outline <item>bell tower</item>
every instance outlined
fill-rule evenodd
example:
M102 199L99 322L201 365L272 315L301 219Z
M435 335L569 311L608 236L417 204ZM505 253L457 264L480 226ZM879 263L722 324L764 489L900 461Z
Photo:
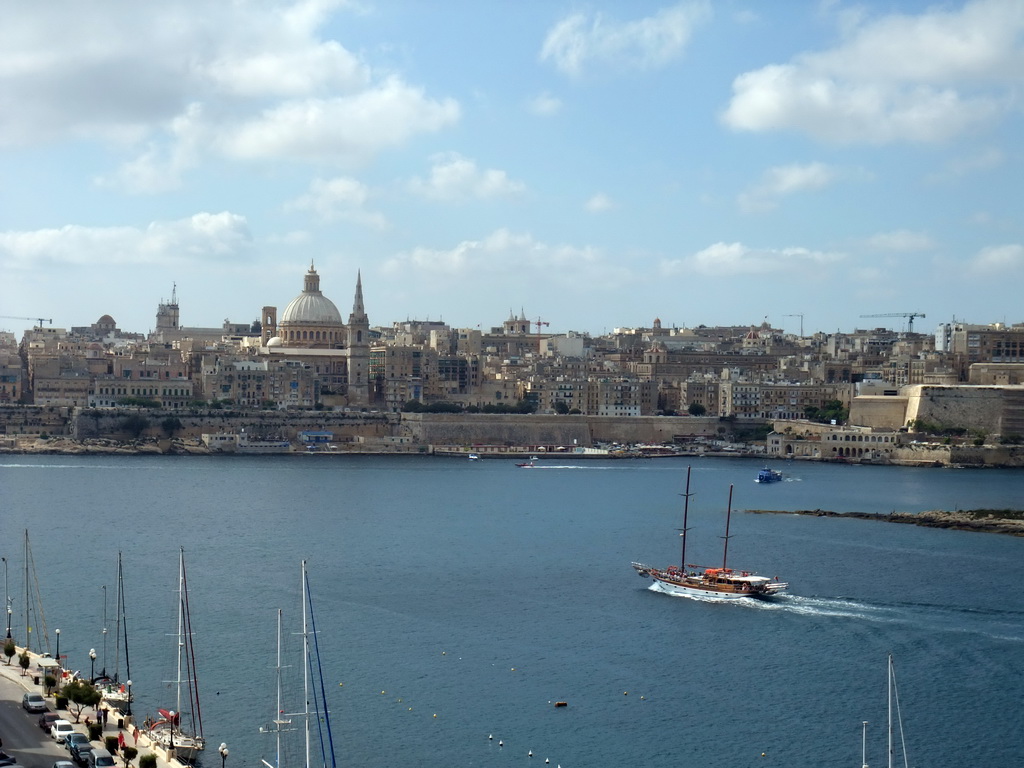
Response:
M348 320L348 398L350 405L359 406L369 405L369 383L368 379L369 357L369 321L364 308L360 271L357 275L357 282L352 312Z

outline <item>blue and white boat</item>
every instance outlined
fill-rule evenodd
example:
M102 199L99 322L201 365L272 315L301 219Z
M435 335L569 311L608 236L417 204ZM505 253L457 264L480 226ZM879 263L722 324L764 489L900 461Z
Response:
M760 470L754 481L758 483L770 483L777 482L782 480L782 472L766 467Z

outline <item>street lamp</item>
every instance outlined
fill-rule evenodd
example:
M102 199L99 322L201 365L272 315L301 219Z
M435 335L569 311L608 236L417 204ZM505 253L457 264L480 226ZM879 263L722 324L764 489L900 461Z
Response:
M95 649L90 649L89 654L91 665L90 683L94 683L95 679L95 671L94 669L97 656Z
M219 752L221 757L222 763L222 768L225 768L225 764L229 753L226 743L222 742L219 747Z
M63 675L63 668L60 661L60 638L61 630L58 628L55 629L56 639L56 658L59 672L58 672L56 688L59 692L61 686L60 685Z
M127 692L127 704L126 715L131 718L132 712L131 706L132 700L132 695L131 690L132 686L132 682L129 678L126 682Z

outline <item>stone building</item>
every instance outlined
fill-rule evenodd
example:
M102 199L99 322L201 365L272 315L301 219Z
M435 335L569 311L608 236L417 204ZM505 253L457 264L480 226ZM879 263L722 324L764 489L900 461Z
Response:
M304 277L303 290L286 307L279 320L275 306L264 306L261 317L262 346L256 351L257 357L272 361L292 361L308 367L320 380L320 391L333 397L333 403L353 407L367 407L371 402L369 369L370 349L370 326L364 305L360 272L357 277L352 311L346 324L336 306L320 289L320 277L312 263ZM310 392L315 402L319 402L318 392Z

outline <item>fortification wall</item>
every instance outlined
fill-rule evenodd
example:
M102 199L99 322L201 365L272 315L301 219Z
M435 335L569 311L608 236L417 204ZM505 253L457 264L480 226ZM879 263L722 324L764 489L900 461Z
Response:
M1002 417L1006 401L1006 389L999 387L926 385L914 385L904 390L908 399L906 421L919 420L944 427L960 428L998 435L1002 428Z
M641 443L671 443L676 435L714 437L723 425L717 418L675 417L599 417L579 415L433 414L402 414L401 430L416 442L437 445L485 444L490 445L548 445L589 447L598 442Z

